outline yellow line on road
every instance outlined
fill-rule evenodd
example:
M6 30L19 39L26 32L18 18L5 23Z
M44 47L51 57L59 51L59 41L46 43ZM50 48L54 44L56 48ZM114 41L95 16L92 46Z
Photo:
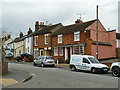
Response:
M8 86L13 85L19 83L19 82L12 78L7 78L3 79L0 79L0 84L2 84L4 86Z

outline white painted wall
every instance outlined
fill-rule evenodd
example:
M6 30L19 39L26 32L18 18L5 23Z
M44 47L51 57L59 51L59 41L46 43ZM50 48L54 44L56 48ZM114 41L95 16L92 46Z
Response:
M32 38L34 37L30 36L32 37L27 37L25 40L25 53L32 54L32 47L33 39ZM28 50L28 46L29 48L29 53ZM29 43L28 41L29 38Z
M120 48L120 40L117 39L117 48Z

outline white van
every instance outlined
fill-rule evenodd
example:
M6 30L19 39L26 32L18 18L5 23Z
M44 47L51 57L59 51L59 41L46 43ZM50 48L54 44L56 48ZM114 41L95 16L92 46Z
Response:
M100 63L97 59L92 56L88 55L71 55L70 63L70 67L72 71L79 70L91 71L93 73L100 72L107 73L108 71L108 66L105 65Z

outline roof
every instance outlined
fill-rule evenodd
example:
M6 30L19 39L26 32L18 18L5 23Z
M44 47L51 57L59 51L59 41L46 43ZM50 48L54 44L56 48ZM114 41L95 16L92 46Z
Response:
M45 27L42 28L37 31L34 32L30 35L33 36L31 35L36 35L48 33L51 33L54 28L61 24L62 23L59 23L57 24Z
M96 20L97 19L93 20L90 21L77 24L70 25L66 26L64 26L52 34L53 36L56 35L63 34L67 34L72 33L78 31L85 31L85 29L96 21Z
M98 42L98 45L101 45L112 46L110 43L106 42ZM96 44L96 40L95 42L94 40L92 44Z
M116 33L116 39L120 39L120 33Z

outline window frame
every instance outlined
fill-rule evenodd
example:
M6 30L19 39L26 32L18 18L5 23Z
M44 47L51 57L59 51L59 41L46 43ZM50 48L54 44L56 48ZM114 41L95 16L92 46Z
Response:
M80 31L76 32L74 32L74 41L80 41L80 35ZM78 36L79 38L77 38L77 34Z
M49 36L48 38L49 34L45 34L45 45L48 45L49 41ZM46 40L46 38L47 38L47 39ZM48 41L47 42L47 40L48 40Z
M58 35L58 43L62 43L62 34L60 35ZM61 38L61 42L60 40Z
M36 36L34 37L35 41L35 46L38 46L38 36Z
M78 50L80 48L78 46L73 46L73 53L76 54L78 54L80 52ZM74 49L75 51L75 47L78 47L77 52L78 51L79 52L76 53L75 53Z
M55 47L54 50L54 56L58 56L58 47ZM57 51L56 52L56 50L57 50Z
M61 47L59 48L59 56L63 56L63 47ZM60 51L60 49L62 49L62 51ZM62 53L61 53L62 52Z

